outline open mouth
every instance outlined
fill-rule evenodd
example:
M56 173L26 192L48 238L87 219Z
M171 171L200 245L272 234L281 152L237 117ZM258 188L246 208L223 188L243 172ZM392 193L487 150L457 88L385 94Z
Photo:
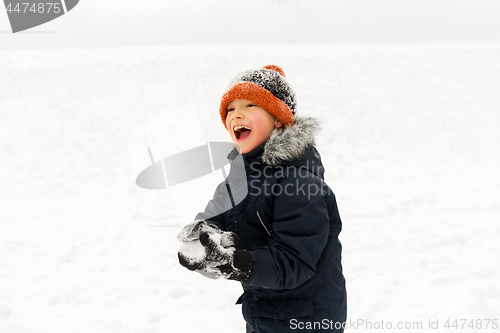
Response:
M248 127L244 125L239 125L241 126L235 126L233 130L236 138L238 141L243 140L245 140L250 135L251 131L252 130Z

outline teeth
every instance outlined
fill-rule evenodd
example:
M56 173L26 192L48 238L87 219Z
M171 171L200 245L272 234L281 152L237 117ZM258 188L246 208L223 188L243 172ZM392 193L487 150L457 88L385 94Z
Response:
M240 131L242 129L246 129L250 130L250 128L246 126L242 125L240 126L238 126L234 127L234 131Z

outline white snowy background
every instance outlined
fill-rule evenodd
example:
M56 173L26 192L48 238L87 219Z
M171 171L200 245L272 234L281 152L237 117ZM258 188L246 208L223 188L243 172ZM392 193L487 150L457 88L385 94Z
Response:
M271 64L281 65L298 95L299 114L319 117L324 127L316 142L326 169L326 180L336 194L342 221L343 266L347 282L349 319L377 322L422 322L425 332L429 320L439 320L442 331L445 319L500 319L500 187L499 128L500 43L406 44L231 44L225 43L92 46L58 48L55 39L51 48L30 48L16 40L10 48L4 41L0 50L0 333L76 333L245 332L240 306L233 305L241 292L240 284L232 281L212 281L183 269L177 261L179 220L169 191L142 190L135 185L139 157L129 151L130 137L140 124L159 116L169 118L185 134L171 134L164 146L188 141L196 134L189 131L193 119L201 120L205 137L211 140L229 140L217 112L220 97L231 77L244 70ZM213 189L193 188L193 197L209 200ZM25 40L57 37L57 33L23 34ZM493 331L464 328L460 332ZM185 112L194 104L198 113ZM11 35L0 36L9 43Z

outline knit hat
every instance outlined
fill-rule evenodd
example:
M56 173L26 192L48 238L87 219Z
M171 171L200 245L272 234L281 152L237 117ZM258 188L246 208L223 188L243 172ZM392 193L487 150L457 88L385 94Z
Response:
M230 102L237 99L243 99L252 101L265 109L276 117L284 126L293 126L296 107L295 93L285 78L282 68L276 65L268 65L258 70L251 70L241 73L233 78L228 88L222 97L220 108L220 113L223 124L226 126L227 107Z

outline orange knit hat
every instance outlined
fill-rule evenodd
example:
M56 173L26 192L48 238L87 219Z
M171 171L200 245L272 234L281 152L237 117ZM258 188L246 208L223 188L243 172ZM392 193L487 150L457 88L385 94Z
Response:
M270 113L274 115L284 126L293 126L296 107L295 93L285 78L285 75L281 67L274 65L268 65L259 70L250 70L237 75L231 82L229 87L223 95L220 106L220 113L223 124L226 126L227 107L230 102L236 99L245 99L253 102L264 108Z

